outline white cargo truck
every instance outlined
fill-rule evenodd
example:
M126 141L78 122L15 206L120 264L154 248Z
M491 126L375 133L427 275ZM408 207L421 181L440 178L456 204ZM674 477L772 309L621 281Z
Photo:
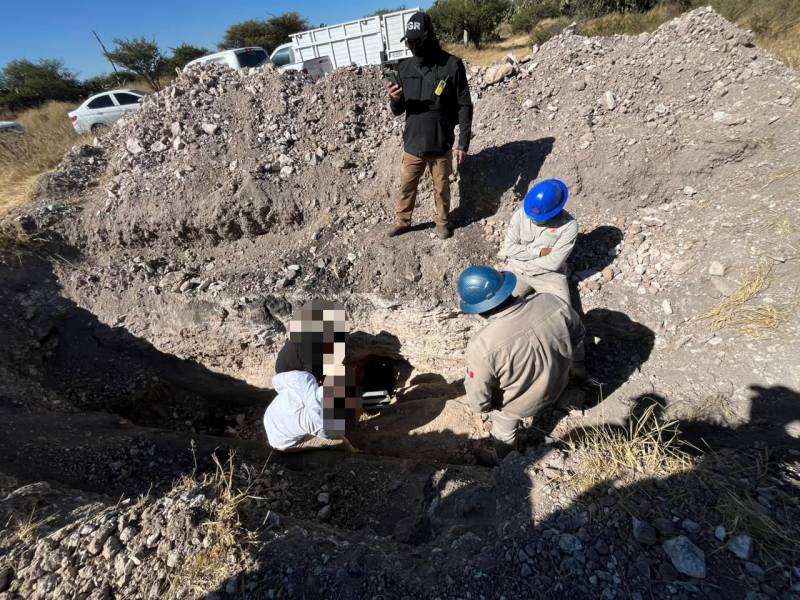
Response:
M350 65L376 65L396 62L411 55L402 39L405 35L406 26L411 16L420 9L413 8L306 31L291 35L291 42L277 47L270 58L274 65L280 68L291 70L303 70L310 61L317 62L331 70Z

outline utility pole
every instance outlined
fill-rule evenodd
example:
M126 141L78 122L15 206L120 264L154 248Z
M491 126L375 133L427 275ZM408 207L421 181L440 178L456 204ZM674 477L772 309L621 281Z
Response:
M116 67L114 62L109 58L108 52L105 46L96 31L92 30L92 32L97 40L102 50L102 52L105 57L110 63L115 74L117 86L121 86L122 84Z

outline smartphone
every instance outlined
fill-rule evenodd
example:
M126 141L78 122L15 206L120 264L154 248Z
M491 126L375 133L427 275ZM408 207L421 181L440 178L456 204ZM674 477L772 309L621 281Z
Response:
M397 87L402 87L398 73L394 70L390 69L383 69L383 77L389 84L399 86Z

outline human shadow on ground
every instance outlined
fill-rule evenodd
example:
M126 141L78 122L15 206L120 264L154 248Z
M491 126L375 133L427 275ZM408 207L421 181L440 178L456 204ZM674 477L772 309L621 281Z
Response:
M669 425L664 416L665 398L652 394L632 399L632 416L620 425L577 428L553 444L530 447L511 453L496 469L446 468L433 472L422 495L407 494L405 488L384 491L387 510L400 494L415 510L407 511L390 536L354 536L352 531L331 531L328 525L307 521L266 533L258 557L263 568L237 574L230 589L290 598L317 597L419 597L642 598L696 597L731 600L764 593L774 597L792 597L791 553L796 552L800 523L790 472L782 472L777 463L765 463L762 445L700 454L682 444L681 423ZM775 397L798 399L794 390L773 388L757 392L751 415L770 410ZM728 546L734 534L750 535L754 542L745 559L737 558ZM222 584L215 598L248 597L245 593L228 593ZM798 416L796 411L780 418L787 423ZM324 544L325 560L319 563L319 544Z
M603 398L610 396L647 362L655 342L655 333L644 325L633 320L624 313L609 309L593 309L584 315L583 319L587 332L585 340L586 364L589 373L602 384L601 393L591 394L587 401L586 408L596 405Z
M535 180L545 160L552 150L555 140L552 136L536 140L516 141L501 146L486 148L473 155L469 155L459 169L458 185L459 189L459 205L451 212L450 221L454 228L465 227L484 218L494 215L499 209L503 196L510 190L518 200L526 194L531 182Z
M579 233L573 251L568 260L570 274L569 279L570 294L573 306L579 314L584 314L578 284L600 273L614 262L616 258L616 248L623 239L623 233L619 228L609 225L602 225L586 233Z

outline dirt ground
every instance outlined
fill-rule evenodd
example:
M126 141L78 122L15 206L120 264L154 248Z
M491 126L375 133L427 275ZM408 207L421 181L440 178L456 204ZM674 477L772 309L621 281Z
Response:
M413 232L388 240L403 122L389 116L378 69L344 69L318 82L264 68L235 73L212 67L186 72L96 144L71 150L58 172L42 183L40 198L8 224L21 244L3 255L0 272L0 598L297 598L310 597L463 598L793 598L799 593L800 381L798 301L799 75L753 45L752 36L702 8L639 37L585 38L566 32L501 69L470 68L476 123L469 158L453 179L453 238L444 242L432 235L431 183L424 182ZM476 464L475 452L489 435L487 423L465 407L463 349L481 322L458 313L453 282L469 263L496 264L507 221L532 183L545 176L565 179L582 233L570 261L572 301L587 325L587 366L602 385L578 408L566 404L526 422L520 450L493 469ZM341 300L351 322L348 359L371 370L396 400L380 414L364 418L350 437L362 453L275 454L266 444L261 419L273 393L269 384L292 310L313 296Z

